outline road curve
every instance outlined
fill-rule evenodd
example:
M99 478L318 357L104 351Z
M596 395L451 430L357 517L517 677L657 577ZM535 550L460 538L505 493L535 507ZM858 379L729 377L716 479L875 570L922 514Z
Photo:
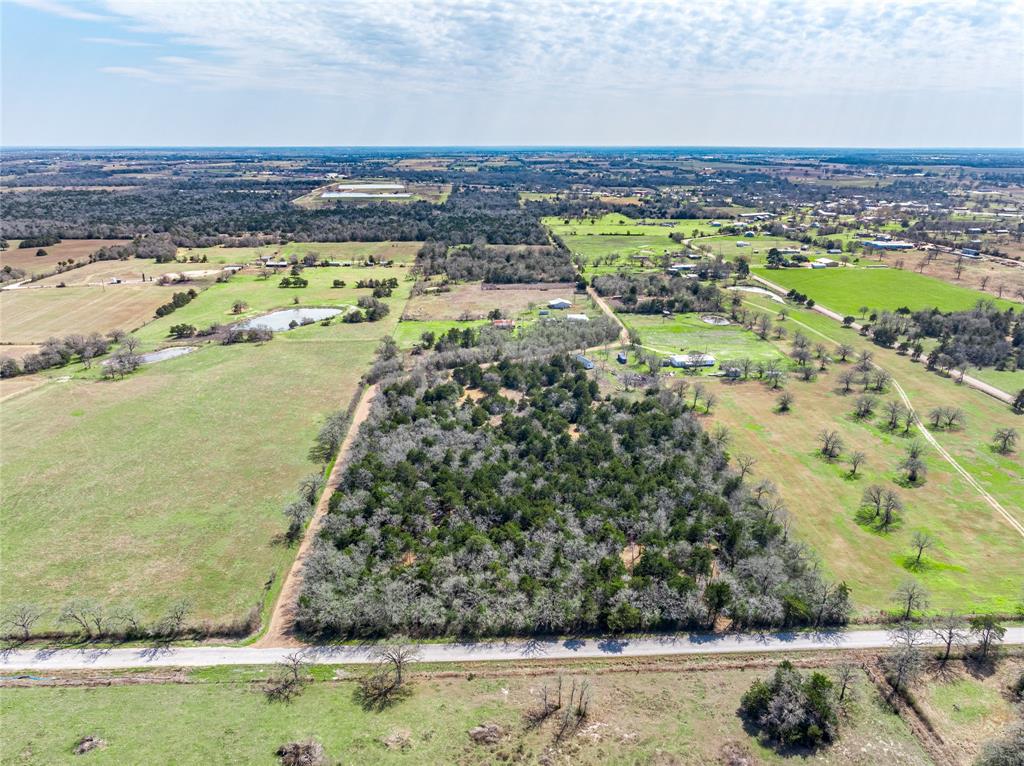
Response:
M824 630L826 631L725 634L672 634L635 638L518 639L505 641L421 644L418 659L422 662L450 662L570 660L575 659L614 658L867 649L884 649L891 645L885 630ZM373 644L357 645L259 648L255 647L194 647L34 650L10 650L0 654L0 670L87 670L128 668L193 667L272 664L297 651L309 662L315 664L361 664L372 660ZM1009 627L1004 638L1005 644L1024 644L1024 627ZM925 645L938 646L939 640L927 632L923 636Z

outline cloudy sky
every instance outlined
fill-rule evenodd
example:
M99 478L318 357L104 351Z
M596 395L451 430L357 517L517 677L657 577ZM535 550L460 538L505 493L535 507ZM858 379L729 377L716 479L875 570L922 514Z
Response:
M913 0L679 0L675 2L495 0L491 1L315 0L0 0L2 36L2 145L695 145L756 146L1022 146L1024 142L1024 0L921 2Z

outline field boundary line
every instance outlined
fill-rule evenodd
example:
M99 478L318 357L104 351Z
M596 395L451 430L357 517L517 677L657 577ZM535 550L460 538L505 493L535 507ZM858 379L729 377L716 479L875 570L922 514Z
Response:
M360 427L370 413L372 401L377 392L379 383L367 387L361 386L356 396L352 417L329 476L324 487L272 611L266 632L253 646L263 648L272 648L284 646L303 646L290 634L294 624L297 603L303 580L303 570L323 520L327 513L331 497L340 483L343 471L348 461L348 457Z

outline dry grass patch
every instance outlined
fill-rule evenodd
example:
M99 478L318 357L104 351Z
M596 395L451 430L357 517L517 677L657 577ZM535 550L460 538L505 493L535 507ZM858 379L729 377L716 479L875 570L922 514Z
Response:
M493 309L500 309L505 317L514 317L537 306L541 306L558 296L550 291L527 289L506 289L484 290L479 282L452 285L449 292L424 293L411 298L402 317L406 320L447 320L484 319ZM572 301L571 289L565 297Z
M37 248L18 248L18 240L11 240L9 249L0 253L0 267L8 265L25 270L31 274L52 270L56 267L58 262L70 259L77 261L87 260L90 255L103 247L127 244L129 240L69 239L55 245L43 247L48 255L42 257L36 256Z
M148 283L144 285L119 285L106 287L31 288L0 291L0 341L17 344L39 343L50 337L74 333L88 334L92 332L104 333L114 329L133 331L152 319L156 308L170 299L175 289Z

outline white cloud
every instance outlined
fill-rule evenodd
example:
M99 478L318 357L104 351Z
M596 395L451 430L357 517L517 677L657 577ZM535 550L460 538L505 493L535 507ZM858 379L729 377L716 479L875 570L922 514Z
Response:
M421 0L347 0L343 2L289 2L269 0L175 0L102 0L102 8L126 30L154 35L188 55L157 58L147 64L149 74L212 89L275 90L354 97L451 95L464 98L552 96L603 100L648 98L652 100L727 93L782 97L813 94L932 93L937 95L981 89L1020 95L1024 63L1020 31L1024 26L1024 4L994 0L860 0L729 0L714 3L512 0L425 2ZM74 9L51 0L18 0L66 16ZM91 19L96 13L73 11Z
M81 3L67 3L56 0L8 0L11 2L65 18L82 21L97 22L110 21L109 17L83 9Z
M126 47L130 48L139 47L155 47L157 46L153 43L127 39L106 37L85 37L83 40L90 43L119 47Z

